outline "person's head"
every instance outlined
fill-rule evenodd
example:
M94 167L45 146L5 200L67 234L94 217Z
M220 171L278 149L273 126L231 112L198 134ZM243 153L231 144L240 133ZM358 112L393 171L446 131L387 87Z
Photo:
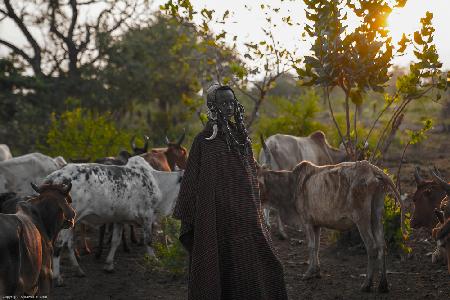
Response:
M227 86L223 86L217 83L215 83L209 87L206 93L206 102L208 109L208 118L213 124L213 135L208 140L214 139L217 135L219 129L224 133L228 145L238 149L240 151L244 149L248 150L247 148L250 143L243 119L245 111L243 106L238 101L231 87ZM238 134L236 137L230 128L230 121L233 116Z
M222 114L225 117L229 120L234 114L235 112L235 96L232 90L228 88L220 88L216 91L215 96L215 103L217 108Z

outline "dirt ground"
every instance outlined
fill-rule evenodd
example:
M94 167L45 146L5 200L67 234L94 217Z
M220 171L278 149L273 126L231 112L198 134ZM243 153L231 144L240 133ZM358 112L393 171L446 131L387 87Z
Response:
M302 282L301 275L306 271L308 253L304 234L292 228L286 228L291 240L282 241L273 236L274 243L285 269L285 278L290 299L450 299L450 276L443 264L431 264L431 257L426 254L434 249L433 241L426 240L427 235L420 231L414 231L409 244L413 250L412 255L402 262L398 255L390 253L387 260L388 276L390 292L386 294L373 293L369 294L359 292L359 288L365 277L367 258L363 247L339 247L333 242L331 231L324 230L321 237L321 249L320 254L322 278ZM52 295L53 299L80 299L84 300L121 299L186 299L187 283L185 279L174 279L165 274L149 271L143 267L144 248L132 244L131 253L125 253L120 246L116 254L115 272L110 274L102 272L102 267L106 254L106 250L100 260L96 260L93 255L80 257L80 263L87 276L83 278L77 278L67 259L63 255L62 270L66 286L53 289ZM446 178L450 179L450 165L448 153L450 146L450 135L434 134L421 146L413 147L408 151L407 160L402 168L401 179L403 192L411 193L415 190L412 175L415 165L420 165L424 170L433 164L437 166ZM386 165L395 173L398 158L392 157ZM96 231L90 233L91 244L96 244Z

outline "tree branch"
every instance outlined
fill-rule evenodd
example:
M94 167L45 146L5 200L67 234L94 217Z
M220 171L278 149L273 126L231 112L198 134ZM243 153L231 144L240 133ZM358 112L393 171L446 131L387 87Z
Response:
M41 66L41 49L38 44L25 25L22 18L17 15L12 6L10 0L4 0L5 6L7 10L7 15L12 19L22 32L33 49L34 53L34 56L28 60L36 75L42 75Z
M0 44L2 44L9 48L15 53L21 56L27 61L31 64L32 62L32 58L28 55L25 52L14 45L4 40L0 39Z

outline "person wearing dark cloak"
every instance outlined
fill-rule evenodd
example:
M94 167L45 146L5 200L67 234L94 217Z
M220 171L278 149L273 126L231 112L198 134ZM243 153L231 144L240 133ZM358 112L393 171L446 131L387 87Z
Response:
M256 164L253 157L250 140L243 121L244 108L237 100L231 87L214 84L207 91L208 122L203 131L196 136L192 144L178 198L173 213L174 218L181 220L180 241L189 253L189 271L188 300L288 300L284 279L283 268L275 253L268 230L263 221L259 196L259 188L256 177ZM230 121L234 115L234 122Z

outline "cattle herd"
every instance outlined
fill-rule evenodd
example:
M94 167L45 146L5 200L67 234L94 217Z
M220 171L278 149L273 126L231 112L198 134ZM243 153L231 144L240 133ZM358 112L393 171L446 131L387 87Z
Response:
M68 159L70 164L61 157L52 158L36 152L13 158L8 146L0 143L0 295L48 295L54 280L57 286L63 283L60 261L62 252L66 248L70 262L76 268L78 276L86 276L77 259L77 248L75 244L75 227L80 227L83 252L91 252L84 236L87 227L100 229L96 257L100 257L107 229L111 236L110 248L103 269L107 272L114 271L114 255L120 243L129 252L124 226L130 227L131 241L136 243L135 226L143 227L143 243L149 256L155 256L152 244L152 228L159 218L171 214L176 200L189 153L183 146L184 133L177 142L166 141L166 147L149 149L147 136L143 148L136 147L132 138L130 152L123 150L115 157L100 158L91 163L89 158ZM366 161L349 162L345 150L333 148L329 145L323 132L318 131L305 138L278 134L265 139L261 136L262 149L260 153L257 174L266 223L270 226L270 215L275 213L277 228L282 238L288 238L283 225L301 226L306 235L309 254L309 266L303 278L321 277L319 258L320 233L322 227L338 230L347 230L356 225L365 246L368 258L367 271L361 290L371 291L375 270L381 271L378 287L379 292L388 292L383 221L385 194L390 192L401 206L401 230L405 234L405 200L399 194L393 181L382 170ZM414 207L410 223L412 228L425 228L436 242L431 261L446 260L450 274L450 186L436 168L431 172L432 180L423 179L417 167L414 176L418 190L410 197Z

